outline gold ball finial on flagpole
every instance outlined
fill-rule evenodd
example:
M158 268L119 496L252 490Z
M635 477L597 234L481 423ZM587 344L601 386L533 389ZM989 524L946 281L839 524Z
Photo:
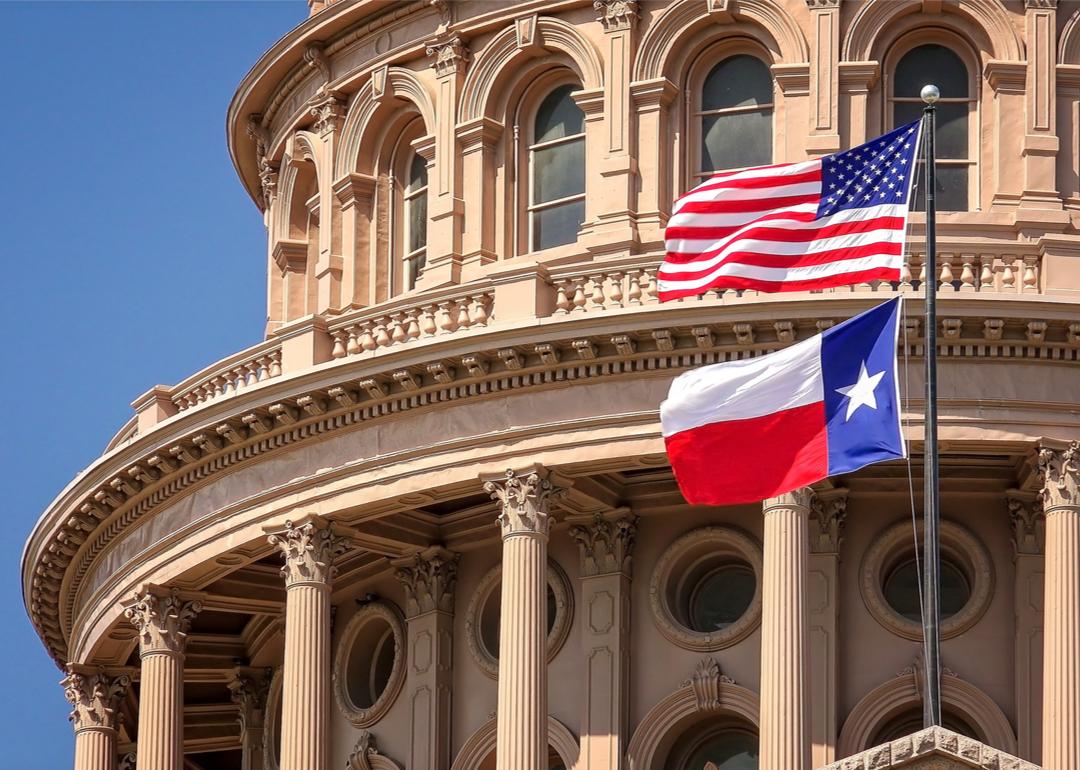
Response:
M921 90L921 97L924 102L931 105L936 103L940 97L940 92L937 86L932 84L927 84Z

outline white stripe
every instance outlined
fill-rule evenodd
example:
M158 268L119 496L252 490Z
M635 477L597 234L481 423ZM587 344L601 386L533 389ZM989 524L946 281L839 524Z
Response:
M896 242L904 237L904 232L896 228L882 228L863 232L823 238L807 242L789 242L748 238L735 240L725 245L722 252L709 258L687 263L664 263L660 270L666 274L699 272L719 264L730 257L732 251L749 251L758 253L763 257L774 255L780 258L805 254L811 254L838 249L852 248L871 243L883 243Z
M757 222L761 217L775 212L777 210L766 210L762 211L721 213L689 213L673 215L669 221L667 227L724 227L737 226ZM817 211L819 204L810 202L794 205L784 209L785 213L812 213ZM782 222L786 220L779 219L769 221Z
M783 177L805 173L821 167L821 159L771 167L755 167L727 176L706 179L675 202L674 208L676 212L680 209L683 203L698 193L699 188L707 185L721 182L726 184L737 181L767 177ZM721 189L700 192L714 194L723 191L727 192L729 188L719 188Z
M783 183L780 179L777 184L769 187L739 188L723 188L693 191L678 202L680 211L688 202L723 202L743 200L756 200L765 198L799 196L821 193L821 180L790 183Z
M883 267L900 270L903 259L902 255L886 255L882 254L853 259L832 261L823 264L793 267L763 267L731 262L723 264L705 276L692 280L659 280L659 292L701 288L707 286L719 276L741 277L763 281L784 282L808 280L863 271Z
M776 352L755 358L710 365L686 372L673 381L667 399L660 406L662 432L665 437L693 428L724 421L760 417L780 411L823 401L823 382L821 370L821 334L810 338Z
M761 221L762 226L790 229L812 229L882 217L905 217L908 208L902 204L883 204L864 208L844 209L827 216L808 221L778 218ZM757 226L759 218L775 212L762 211L733 214L687 214L681 215L682 222L677 222L674 216L669 222L668 227L676 226L689 228L726 227L742 225ZM785 209L785 213L800 213L817 211L817 204L800 204ZM685 239L689 243L696 242L715 243L712 239ZM735 237L740 233L736 232L726 237ZM673 240L668 243L680 243L685 241ZM669 247L667 251L680 251Z

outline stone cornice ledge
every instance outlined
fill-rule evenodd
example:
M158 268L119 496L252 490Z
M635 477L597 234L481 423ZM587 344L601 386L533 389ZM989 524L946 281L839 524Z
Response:
M891 768L933 768L938 766L931 761L935 757L944 757L966 766L980 770L1040 770L1038 766L964 736L941 727L932 727L902 738L875 747L825 766L820 770L887 770Z

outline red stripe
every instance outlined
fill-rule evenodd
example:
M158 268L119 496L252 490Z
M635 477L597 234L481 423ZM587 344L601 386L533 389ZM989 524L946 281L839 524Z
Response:
M678 209L678 214L741 213L747 212L766 211L808 203L818 203L822 197L816 193L798 196L772 197L727 201L723 200L711 201L688 201Z
M852 221L834 224L828 224L818 228L793 229L781 227L751 226L742 225L743 231L738 234L738 239L749 238L786 242L809 242L825 238L871 231L881 229L904 230L904 221L902 217L880 217L873 219ZM715 238L712 232L722 230L738 230L739 228L717 228L680 227L667 229L666 240L686 239L691 240L703 240ZM668 252L665 260L674 263L686 263L713 256L723 250L726 244L722 243L715 247L701 252ZM801 219L798 221L808 221L814 219L812 214L808 219Z
M784 210L770 213L740 224L718 227L701 227L689 225L679 226L669 226L665 231L665 240L674 240L682 238L702 239L709 238L721 238L729 236L754 223L770 221L781 219L800 222L814 221L817 217L816 211L806 212L793 212ZM689 234L683 234L684 230Z
M729 189L759 189L773 187L778 187L809 182L816 182L821 180L821 171L820 167L815 170L808 171L800 174L753 177L742 179L711 179L694 188L690 193L698 193L712 190Z
M828 452L823 401L760 417L715 423L681 432L666 438L665 443L674 472L684 497L690 504L727 505L760 501L818 481L828 475Z
M805 280L779 281L767 281L736 276L720 276L708 285L699 288L663 290L659 291L659 300L664 302L688 296L696 296L713 289L753 290L769 293L792 291L808 291L829 288L849 286L875 280L900 281L899 269L895 268L880 267L862 271L858 271Z
M662 265L658 272L658 278L672 283L693 281L705 277L723 265L738 264L762 267L774 267L787 269L833 263L842 262L847 260L882 255L891 255L896 256L902 254L904 244L893 242L876 242L867 244L796 255L782 255L756 251L729 251L720 263L691 272L681 272L665 273Z

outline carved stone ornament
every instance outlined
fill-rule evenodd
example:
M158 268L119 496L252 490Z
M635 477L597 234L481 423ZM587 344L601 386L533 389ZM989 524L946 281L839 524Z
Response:
M324 51L322 44L318 43L312 43L305 48L303 55L305 63L310 67L317 69L320 73L324 82L320 89L325 87L326 83L330 82L332 75L329 60Z
M1016 490L1009 490L1007 501L1013 533L1014 555L1038 555L1045 553L1045 517L1041 500L1022 493Z
M534 471L520 476L514 469L508 469L503 480L486 482L483 489L502 504L498 518L504 538L515 534L534 533L547 536L550 526L550 516L549 507L551 502L566 495L568 489L554 485L548 478Z
M335 92L325 92L321 97L312 102L309 108L310 115L316 119L312 127L319 135L324 136L338 130L343 122L345 114L345 102L341 95Z
M434 59L432 65L438 77L462 72L465 65L470 59L469 50L459 36L455 35L443 40L438 40L427 43L426 54Z
M399 566L394 576L402 583L406 594L406 614L409 618L436 610L452 613L454 608L454 591L460 554L454 553L440 547L436 547L414 555L411 558L394 563Z
M202 604L199 600L184 601L178 589L164 590L152 587L145 590L126 606L125 615L136 628L140 641L141 652L182 652L192 620L202 610Z
M597 18L607 32L629 29L636 23L639 12L639 3L634 0L594 0L593 7L599 14Z
M588 524L575 524L570 527L569 534L578 545L581 557L582 574L588 576L617 573L631 574L633 549L635 542L638 517L625 512L611 521L598 512Z
M815 495L811 503L810 527L810 551L817 553L838 553L843 539L842 534L846 519L847 490L837 490Z
M1055 10L1058 5L1058 0L1025 0L1025 5L1027 9L1038 10Z
M301 523L286 521L285 530L268 536L268 541L282 553L285 562L280 572L286 578L286 587L309 583L329 584L335 573L334 561L347 550L347 539L334 533L334 523L313 517Z
M136 770L136 752L129 752L120 759L118 763L118 770Z
M270 143L270 132L262 123L262 115L257 113L253 113L248 116L246 131L247 136L255 142L257 155L263 156L267 153Z
M376 745L375 736L366 730L360 730L355 744L346 761L346 770L400 770L399 766L379 751Z
M986 745L974 739L959 734L942 727L932 727L866 750L824 766L821 770L861 770L868 767L877 770L888 770L895 768L909 770L933 770L943 768L977 767L1004 770L1039 770L1038 766Z
M806 0L806 4L811 11L816 10L822 10L826 9L839 8L840 4L840 0Z
M1043 508L1049 515L1055 508L1066 507L1080 507L1080 443L1073 441L1064 449L1045 447L1039 449L1037 459L1039 472L1044 482L1041 492Z
M357 728L366 728L376 723L386 715L400 693L406 677L406 629L400 611L393 605L384 601L372 601L365 604L349 619L338 642L333 665L333 691L335 700L343 715ZM393 644L393 659L390 672L381 691L368 694L374 698L373 702L355 702L349 684L355 684L355 679L350 679L350 672L361 671L362 678L375 669L379 644ZM391 637L385 637L388 630Z
M73 707L69 717L76 731L88 728L102 728L116 730L119 725L119 706L132 680L126 675L110 676L102 668L92 673L79 672L69 667L68 674L61 682L66 698Z
M441 33L445 32L452 23L452 4L447 0L428 0L428 4L439 14L440 19L437 31Z
M250 729L259 729L263 727L266 706L272 675L272 670L268 668L262 676L238 670L234 672L232 678L228 684L232 701L239 706L238 720L242 731Z
M721 705L721 687L725 684L735 684L735 680L722 674L719 664L714 658L708 657L699 661L691 678L682 684L693 688L698 710L707 711L718 709Z
M269 206L276 194L278 179L278 167L270 163L266 156L263 155L259 157L259 176L263 200L265 206Z

